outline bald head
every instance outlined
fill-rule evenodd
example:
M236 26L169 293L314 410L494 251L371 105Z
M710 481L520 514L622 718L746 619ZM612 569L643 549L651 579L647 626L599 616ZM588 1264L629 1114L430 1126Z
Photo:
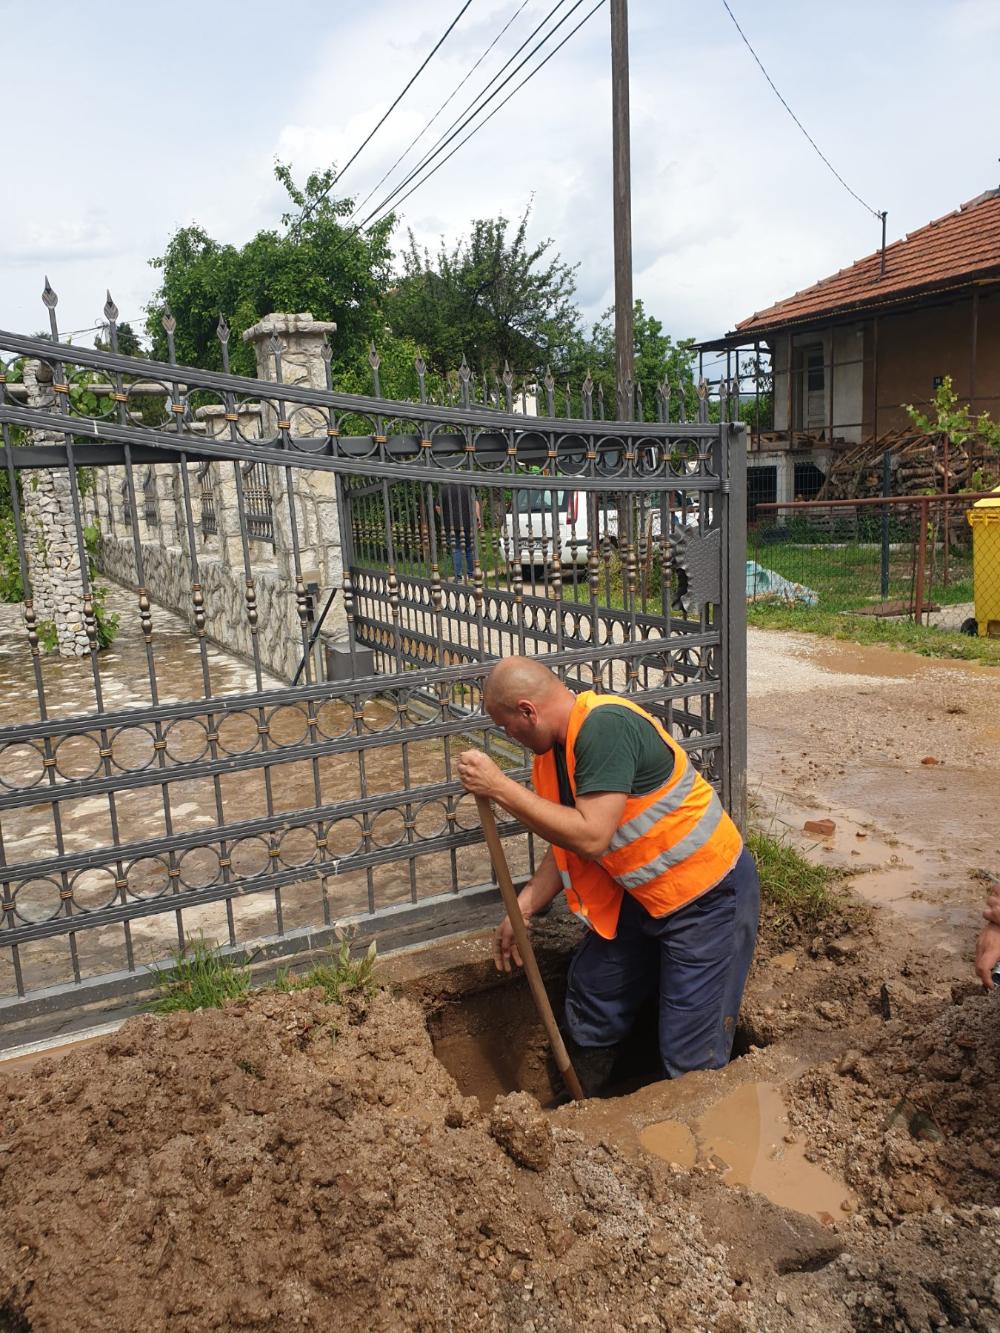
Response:
M536 702L542 700L554 691L564 688L554 673L536 659L516 656L500 661L487 676L485 687L485 702L488 710L495 706L507 709L516 707L521 697Z
M575 697L553 672L536 659L516 656L498 662L486 679L484 701L487 710L494 721L512 737L537 753L543 753L550 749L555 740L565 740L566 727Z

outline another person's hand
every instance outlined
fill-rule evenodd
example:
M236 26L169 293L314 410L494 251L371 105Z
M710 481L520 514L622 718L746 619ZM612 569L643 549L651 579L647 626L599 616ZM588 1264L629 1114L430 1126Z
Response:
M983 912L983 916L985 920L995 926L1000 927L1000 890L994 890L988 898L986 907Z
M480 750L470 749L460 755L457 762L457 774L467 791L477 796L496 797L508 780L502 771L493 760Z
M975 959L975 971L986 990L994 988L994 983L991 977L992 969L1000 959L1000 926L989 924L982 928L977 940Z

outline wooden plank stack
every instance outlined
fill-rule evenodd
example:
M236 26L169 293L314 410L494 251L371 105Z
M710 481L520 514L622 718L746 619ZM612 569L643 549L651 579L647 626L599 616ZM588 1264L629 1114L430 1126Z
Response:
M978 441L973 441L967 446L947 442L943 433L926 434L911 427L902 427L853 445L835 449L827 477L815 500L854 499L877 496L882 493L883 454L888 450L891 456L892 480L891 490L894 495L914 495L957 491L969 486L979 451ZM945 460L947 456L947 487Z

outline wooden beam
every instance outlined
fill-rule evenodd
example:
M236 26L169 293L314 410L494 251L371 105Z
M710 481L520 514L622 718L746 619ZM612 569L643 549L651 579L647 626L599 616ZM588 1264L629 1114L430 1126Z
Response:
M878 378L879 360L879 316L875 315L873 319L873 411L872 438L878 439L879 382Z

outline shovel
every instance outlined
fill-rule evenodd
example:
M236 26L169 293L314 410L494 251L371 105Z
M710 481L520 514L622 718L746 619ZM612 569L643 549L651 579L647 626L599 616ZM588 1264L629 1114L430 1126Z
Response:
M568 1091L574 1100L583 1100L585 1096L558 1028L517 901L517 897L489 799L478 795L476 803L491 860L517 947L538 1013L546 1030L556 1065Z

